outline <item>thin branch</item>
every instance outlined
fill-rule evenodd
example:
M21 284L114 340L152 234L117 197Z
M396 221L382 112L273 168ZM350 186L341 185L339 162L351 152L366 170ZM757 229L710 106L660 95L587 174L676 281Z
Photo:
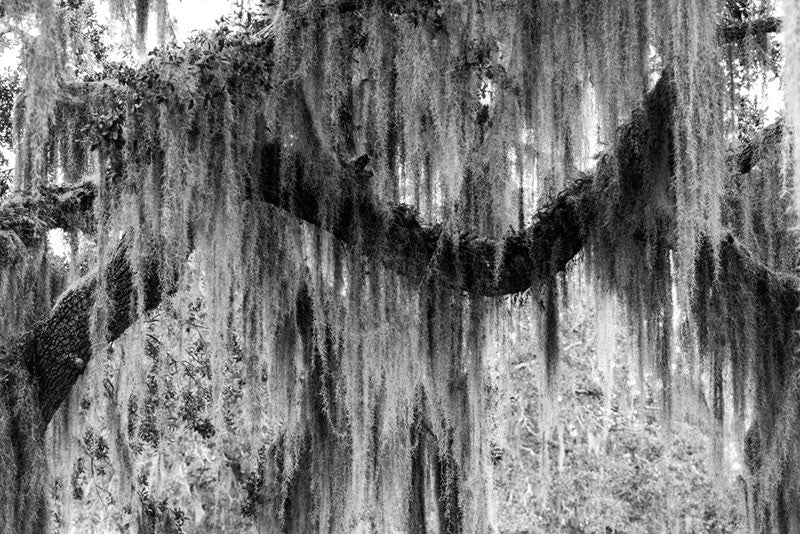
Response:
M779 120L774 123L766 127L762 130L736 154L729 159L729 166L741 174L745 174L751 171L765 155L779 149L784 133L783 120Z
M740 21L733 21L729 20L718 27L718 34L720 41L724 44L730 44L743 41L748 37L755 37L773 33L781 32L783 23L781 18L770 16L752 20Z

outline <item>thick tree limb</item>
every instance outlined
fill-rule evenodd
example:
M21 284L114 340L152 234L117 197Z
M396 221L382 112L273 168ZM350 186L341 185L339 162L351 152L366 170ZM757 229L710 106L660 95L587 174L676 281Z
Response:
M371 235L380 236L379 241L361 241L358 250L419 283L431 276L467 293L485 296L498 296L522 292L564 268L581 248L594 219L591 177L584 177L576 181L540 211L528 229L507 234L501 242L467 232L451 235L440 225L424 225L413 207L404 205L384 207L373 198L369 184L370 174L362 169L365 160L359 161L341 174L340 187L346 192L332 223L327 224L320 219L319 191L299 179L291 196L282 191L277 172L279 158L276 149L265 150L262 168L269 170L262 175L260 196L263 201L285 209L305 221L328 231L345 244L352 244L358 236L352 235L355 228L369 228Z
M353 218L358 216L365 224L378 225L386 230L386 239L381 243L368 244L361 252L368 254L379 254L379 259L407 275L420 280L428 276L457 280L462 290L485 295L499 295L523 291L535 281L562 269L581 248L587 213L585 204L590 198L591 180L582 179L556 198L539 216L527 231L509 235L504 242L502 275L497 278L494 266L498 243L467 234L450 237L438 226L423 226L414 210L407 206L398 206L385 211L365 197L367 188L351 185L352 201L344 203L337 224L326 228L345 243L352 239L351 231ZM44 421L48 422L68 395L71 387L82 373L92 354L91 324L98 281L98 272L92 272L63 294L48 316L23 336L15 351L38 382L40 404ZM112 341L121 335L135 319L138 307L133 272L128 256L128 241L123 239L108 262L104 281L108 299L108 341ZM263 200L287 209L309 223L319 225L316 194L299 187L291 204L280 197L275 166L267 165L261 181ZM144 310L149 310L158 305L161 295L157 264L149 262L143 275L145 294ZM264 161L269 164L277 153L272 146L264 149ZM86 200L92 196L92 184L83 184ZM356 168L349 175L352 179L363 174Z
M332 224L323 224L319 217L319 191L300 179L290 196L281 191L279 166L280 158L276 146L265 143L261 151L259 189L251 194L288 211L309 223L322 227L344 242L353 244L355 221L384 237L379 241L363 242L358 252L372 256L413 279L421 281L432 276L473 294L494 296L521 292L561 270L581 250L597 216L594 185L588 177L579 179L541 211L527 230L508 234L502 244L467 233L451 236L440 226L425 226L418 219L416 212L406 205L384 209L373 198L363 160L344 166L341 171L340 189L345 192L339 211ZM91 325L98 282L98 273L91 273L63 295L48 316L24 335L14 351L38 382L39 399L44 422L50 420L85 367L92 354ZM134 275L128 256L128 241L123 239L108 262L103 280L108 298L108 341L116 339L132 323L139 308L134 287ZM153 261L144 265L144 310L155 308L161 296L157 265ZM648 132L641 128L627 128L617 149L621 155L635 146L645 146L651 143L640 138ZM644 164L634 154L620 158L621 164L630 167L628 175L639 181L643 175ZM53 211L49 219L67 224L71 220L66 212ZM80 198L88 202L93 196L91 184L84 184ZM638 122L658 124L657 118L640 116ZM632 189L642 185L628 184ZM497 267L498 250L501 260Z
M38 379L39 400L44 422L48 423L68 394L72 386L82 373L92 354L91 324L95 309L95 298L99 277L96 271L87 275L62 295L47 317L22 336L15 351L32 375ZM107 341L114 341L129 327L136 317L138 308L136 291L134 287L134 275L128 256L130 240L123 238L107 263L103 282L108 299L106 318L107 322ZM142 265L142 278L144 289L144 302L142 307L145 311L155 308L161 300L161 290L155 261L145 261Z
M258 189L249 193L333 234L336 238L420 283L431 276L470 294L497 296L527 291L561 271L586 244L591 233L608 215L601 178L581 177L544 207L527 230L507 234L501 243L467 233L452 235L439 225L425 226L410 206L382 207L372 195L369 185L370 176L363 159L342 166L339 184L343 194L338 214L324 222L319 217L320 191L300 178L291 193L281 189L278 147L264 143L261 152ZM64 294L48 316L24 336L15 351L38 381L40 402L44 421L49 421L88 362L92 352L90 328L98 279L94 272ZM656 154L668 154L671 98L670 84L662 80L648 97L643 109L635 113L630 123L621 128L615 153L599 161L596 177L608 176L612 171L624 178L615 186L622 197L643 197L642 188L655 187L652 177ZM104 280L108 297L108 341L118 338L132 322L138 310L133 271L128 258L128 243L124 239L108 262ZM65 206L45 213L49 222L71 228L91 228L91 224L77 215L87 216L94 193L92 184L82 184L53 197ZM144 310L154 308L161 298L158 265L150 261L144 265ZM779 276L753 262L753 268L788 291L798 292L796 280ZM352 233L356 227L373 229L379 240L366 240ZM21 204L32 210L36 202L24 200ZM742 252L742 261L754 261ZM660 167L669 167L669 162L660 162ZM674 217L668 205L662 208ZM357 237L363 241L354 246Z
M405 274L420 280L430 275L440 277L457 276L463 290L488 295L505 294L523 291L535 280L562 269L579 250L582 243L581 216L582 202L589 198L590 181L584 178L554 200L537 218L537 222L528 231L507 236L503 257L507 267L499 278L495 276L494 260L498 248L495 242L465 233L451 238L438 226L423 226L411 207L399 206L384 212L375 204L364 200L351 204L345 211L386 229L386 240L381 244L372 244L361 252L381 255L380 259ZM23 336L15 351L38 382L40 404L44 421L48 422L68 395L71 387L82 373L92 354L91 324L98 281L98 272L92 272L65 292L48 316ZM134 287L134 274L128 258L128 240L122 240L106 266L105 286L108 297L108 341L112 341L121 335L135 319L138 307ZM145 310L153 309L160 302L161 292L157 265L150 261L144 274ZM315 197L309 191L299 190L293 213L310 224L320 224ZM289 206L277 196L278 184L265 173L263 200L285 208ZM349 217L340 217L339 223L328 229L344 243L351 239ZM530 253L536 249L552 260L539 261ZM91 196L92 184L84 184L86 197Z

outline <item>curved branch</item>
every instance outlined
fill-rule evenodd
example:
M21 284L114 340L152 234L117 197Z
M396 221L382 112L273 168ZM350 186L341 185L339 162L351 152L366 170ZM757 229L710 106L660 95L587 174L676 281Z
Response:
M356 250L419 282L432 276L467 293L489 296L515 294L535 287L563 269L583 249L592 230L603 223L599 214L606 213L603 180L585 176L578 179L539 212L530 228L508 234L499 242L466 232L453 235L439 225L424 225L413 208L403 205L384 207L372 196L365 157L341 167L339 185L344 194L332 222L321 221L319 203L322 192L299 178L293 191L282 190L279 179L281 158L276 145L264 143L260 152L260 179L252 195L327 231ZM85 367L92 353L90 327L99 275L93 272L64 294L47 317L25 334L15 351L38 381L39 397L44 421L49 421ZM600 160L595 177L608 176L613 169L624 179L614 187L623 194L637 196L642 189L655 186L652 179L654 154L668 153L671 103L671 85L665 77L647 97L644 108L634 113L631 122L621 128L614 155ZM132 323L138 310L133 271L128 258L128 242L124 238L108 262L104 283L108 296L108 342L116 338ZM145 311L157 306L162 295L155 260L146 262L143 268ZM798 292L798 281L771 272L757 263L751 266L783 291ZM84 216L92 212L84 203L92 204L93 185L84 183L65 195L82 199L78 204L66 202L66 206L82 206ZM65 225L72 224L75 213L67 208L49 213L50 220ZM366 241L352 233L355 227L372 228L380 238Z

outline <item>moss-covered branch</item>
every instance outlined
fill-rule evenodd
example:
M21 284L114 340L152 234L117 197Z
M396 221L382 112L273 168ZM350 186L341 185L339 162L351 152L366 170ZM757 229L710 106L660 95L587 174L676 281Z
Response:
M260 194L263 201L283 208L307 222L325 229L346 244L352 244L357 237L360 252L378 259L391 268L418 282L434 277L465 292L485 296L495 296L519 293L559 271L579 252L594 221L595 212L591 177L581 177L540 210L527 230L508 233L500 243L469 231L452 234L439 225L426 225L414 208L406 205L382 206L371 196L369 182L371 175L362 169L366 161L361 159L342 171L341 188L345 193L332 223L325 224L320 217L319 192L299 179L290 194L281 189L277 170L279 155L274 147L265 150ZM381 236L376 242L353 234L354 228L371 228L370 235Z
M17 193L10 196L0 205L0 267L14 263L25 254L26 248L40 244L46 236L48 230L58 228L68 231L81 231L92 234L94 223L92 209L95 193L93 184L86 182L72 185L54 185L44 186L31 193Z
M584 178L560 195L538 215L536 221L528 230L507 236L503 250L504 267L498 277L494 265L498 243L466 233L449 237L440 226L424 226L410 206L398 206L385 210L366 198L357 196L343 210L337 224L328 229L345 243L351 239L349 222L356 216L386 229L386 241L365 246L363 253L379 254L382 260L403 273L420 280L430 274L459 283L463 290L488 295L506 294L524 291L531 283L563 268L582 246L584 217L590 197L591 182ZM37 378L40 404L44 421L49 421L83 371L92 353L91 321L94 314L98 272L92 272L64 293L47 317L25 334L12 352L13 356L22 360L32 376ZM125 238L117 247L107 264L104 285L108 298L108 341L114 341L135 320L138 309L134 287L134 274L128 257L130 244ZM262 199L291 211L306 222L319 225L316 195L304 189L296 190L293 202L281 199L277 182L272 181L269 171L262 178ZM157 264L145 264L145 310L154 308L160 302L161 292ZM81 189L87 202L93 195L91 184L83 184ZM266 151L266 158L275 151Z
M675 217L666 194L642 195L643 188L668 188L668 182L654 178L657 165L668 167L669 163L657 161L669 156L669 83L663 80L647 98L647 102L620 131L615 151L600 160L594 177L581 176L543 208L526 230L508 233L501 243L466 232L453 235L438 225L426 225L410 205L383 206L372 196L366 158L341 166L339 212L321 221L319 204L322 193L299 178L290 192L280 187L280 155L275 143L262 145L258 186L249 195L288 211L308 223L324 228L346 244L419 282L433 276L468 293L491 296L521 293L561 271L586 245L592 233L623 212L638 208L649 210L646 216ZM38 377L43 417L48 422L91 357L90 325L98 280L94 272L66 292L47 317L24 336L17 350L34 376ZM137 310L134 274L128 259L128 243L124 239L108 262L104 284L110 300L108 309L109 341L117 337L134 321ZM32 213L43 213L49 224L74 229L90 229L94 190L91 184L66 187L49 197L56 206L49 211L31 211L36 202L31 199L7 205L24 205ZM148 263L144 271L145 310L156 306L160 300L159 266ZM740 257L783 291L797 291L796 280L772 273L740 251ZM657 198L659 206L611 206L628 197ZM380 239L371 241L353 233L356 227L373 229ZM610 192L603 177L616 172L621 178Z

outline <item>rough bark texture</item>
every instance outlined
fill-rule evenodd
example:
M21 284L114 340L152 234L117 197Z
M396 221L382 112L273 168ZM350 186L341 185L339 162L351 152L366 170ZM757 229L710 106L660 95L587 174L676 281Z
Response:
M92 338L90 329L98 283L97 271L86 276L63 294L47 317L22 336L14 351L37 382L38 397L44 423L47 424L68 395L72 386L84 370L92 354ZM108 300L107 321L108 341L113 341L127 329L135 318L138 308L133 273L128 256L128 239L122 239L106 266L104 285ZM161 299L161 292L155 263L145 261L143 274L145 301L143 306L145 310L153 309Z

